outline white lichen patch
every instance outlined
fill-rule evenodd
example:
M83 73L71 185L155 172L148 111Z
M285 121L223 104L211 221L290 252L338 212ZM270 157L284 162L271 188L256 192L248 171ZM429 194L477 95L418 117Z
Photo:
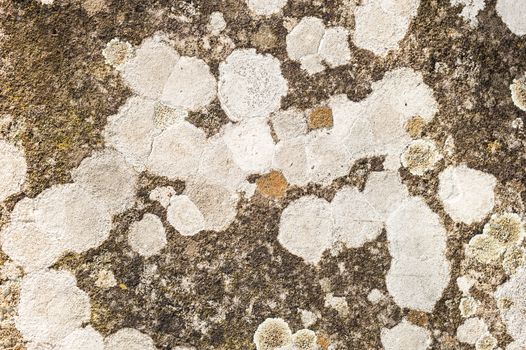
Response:
M418 114L424 121L429 122L437 112L437 104L433 96L433 92L423 81L422 75L408 68L402 68L386 73L383 79L372 84L373 92L361 102L352 102L346 96L338 95L330 99L329 106L332 110L334 125L330 132L344 145L349 153L351 162L356 159L376 155L386 155L384 167L389 170L397 170L400 165L400 155L411 139L405 128L406 122Z
M21 286L20 299L18 307L18 316L15 320L16 326L26 340L38 343L47 343L54 345L74 331L90 318L90 303L88 295L77 287L75 277L66 271L43 270L26 275L23 280Z
M392 1L372 0L364 0L355 10L355 30L353 38L354 43L359 47L371 51L376 55L385 56L391 50L397 49L399 43L405 36L411 22L412 18L416 16L420 4L420 0L396 0Z
M102 335L91 327L92 326L88 326L84 328L78 328L72 332L58 343L54 350L104 350L104 343Z
M522 266L515 274L511 276L509 280L497 288L495 295L496 300L506 299L509 303L509 307L500 309L501 316L505 323L507 328L507 333L512 336L516 343L526 348L526 300L523 295L526 295L526 267Z
M135 96L128 99L115 115L109 117L104 133L105 141L107 147L113 147L122 154L128 162L140 171L144 169L151 151L154 136L162 131L157 129L154 117L155 113L155 102Z
M291 232L288 235L284 233L280 242L292 253L299 256L312 263L317 263L323 251L337 243L342 243L349 247L358 248L366 242L376 239L381 232L388 217L409 195L396 172L379 172L370 174L363 193L352 187L344 187L337 192L329 207L322 210L323 223L314 221L321 218L319 214L314 218L308 216L315 215L294 207L288 211L292 204L297 205L306 205L311 204L312 197L304 197L297 201L290 204L288 208L282 214L281 224L285 215L292 216L285 220L289 223L280 228ZM301 234L294 236L295 229L294 221L301 221L300 216L304 214L307 226L300 229ZM316 236L316 225L322 225L321 236ZM320 199L313 200L319 204L327 202ZM313 252L315 257L310 256ZM295 240L305 240L302 242ZM296 228L300 227L299 223Z
M445 210L454 221L470 224L480 221L494 208L494 189L496 185L496 180L493 175L469 168L463 164L458 166L451 166L445 169L439 176L439 189L438 194L444 206Z
M429 312L433 310L435 304L440 298L449 281L449 264L445 255L446 243L446 232L440 221L438 215L432 212L422 199L415 197L406 200L388 217L386 224L387 238L389 242L389 251L392 257L391 265L386 277L387 288L394 300L399 306Z
M287 52L290 59L301 63L301 67L307 71L310 75L318 73L325 69L322 63L324 61L332 68L346 64L350 60L351 54L348 41L349 32L343 27L336 27L326 28L322 20L315 17L303 17L286 37Z
M4 201L7 197L20 191L23 184L26 178L27 166L25 157L23 151L11 144L3 140L0 140L0 181L2 185L0 187L0 202Z
M231 124L227 125L224 131L223 139L226 145L232 154L233 159L238 166L244 171L251 173L264 173L270 170L274 153L274 149L275 145L271 135L271 130L264 118L252 118L236 124Z
M121 70L128 59L132 57L134 51L132 46L129 42L120 40L119 38L114 38L108 42L102 52L103 57L104 56L106 64L110 65L116 69Z
M377 304L386 297L385 296L380 290L379 290L375 288L369 292L367 296L367 300L373 304Z
M526 2L522 1L512 0L498 0L496 5L496 9L497 13L502 19L511 32L518 36L522 36L526 34L526 16L524 15L526 12Z
M160 186L162 187L157 187L150 192L149 199L153 201L159 202L164 208L167 208L170 203L170 198L176 194L176 192L173 187L169 186Z
M306 329L302 329L293 334L292 338L293 344L295 350L318 350L317 338L316 334L312 330Z
M160 97L164 86L179 58L178 52L172 47L159 36L155 36L144 40L136 50L134 56L126 61L122 69L122 75L126 83L138 94L147 98L156 99Z
M458 327L456 333L456 337L460 342L469 344L474 346L478 339L479 339L488 332L488 327L484 321L485 320L475 317L466 320Z
M460 12L460 16L469 23L470 27L475 28L479 24L477 16L479 12L485 8L485 0L450 0L451 6L456 6L460 5L462 7L462 11Z
M269 54L265 55L256 53L255 49L239 49L232 52L219 67L219 78L218 93L220 102L223 109L232 121L238 121L245 118L262 117L267 117L273 112L279 109L282 97L288 93L288 83L282 75L279 60Z
M257 15L265 16L269 16L278 13L286 4L288 0L246 0L248 6L251 11Z
M333 27L326 30L321 40L319 48L319 56L332 68L344 65L350 60L351 56L348 40L349 33L345 28L339 27Z
M426 172L433 169L435 165L442 157L433 141L423 139L419 139L411 142L402 153L401 160L402 165L409 170L411 174L421 176Z
M205 178L199 177L187 182L187 186L183 194L188 196L191 201L195 204L204 217L206 230L222 231L228 227L235 218L237 213L236 209L236 205L239 199L238 193L228 187L217 184Z
M175 65L164 85L161 98L162 102L170 106L177 108L181 108L192 111L206 106L216 97L217 84L214 76L212 75L208 66L204 61L193 57L181 57Z
M511 98L516 107L517 107L523 111L526 111L526 75L524 77L514 80L510 86ZM520 119L519 123L522 124L522 120Z
M278 238L280 244L293 254L303 258L306 262L315 264L319 262L324 251L331 246L332 242L333 221L331 208L329 203L323 199L312 196L307 196L299 199L291 203L283 212L281 217Z
M187 180L196 174L206 145L206 137L204 132L193 125L185 121L180 121L165 130L154 139L150 153L148 158L147 169L155 174L173 179Z
M334 239L347 245L356 248L361 246L366 242L376 239L381 232L388 217L409 195L399 178L398 174L391 172L382 172L378 173L371 173L365 187L364 191L360 192L355 188L345 187L338 191L331 204L334 220Z
M287 322L280 318L268 318L258 326L254 334L254 341L257 350L276 350L292 346L293 342L292 337L292 333Z
M305 138L301 137L280 141L276 146L273 161L273 167L280 170L290 184L301 186L307 184L310 180L310 176L307 159Z
M307 124L306 117L304 112L294 108L290 108L292 109L278 111L272 114L271 119L272 127L278 138L281 141L292 139L307 134Z
M100 202L104 204L112 215L123 211L129 208L134 204L136 187L138 177L138 173L129 165L121 154L113 150L108 149L96 153L90 157L83 160L77 169L72 172L72 179Z
M500 241L504 245L508 247L515 245L521 244L525 236L524 222L518 214L512 213L503 213L501 214L493 214L488 222L484 227L483 234L492 236Z
M351 247L360 247L367 241L374 240L380 233L384 225L384 219L367 200L367 196L360 192L355 188L343 187L336 195L331 203L334 220L334 235L337 240Z
M13 222L4 229L1 236L2 246L2 250L18 265L22 267L27 272L41 269L51 265L62 255L63 251L57 237L51 233L45 231L41 231L35 224L22 222Z
M167 209L167 221L181 234L187 236L191 236L196 234L205 228L205 220L203 215L194 203L185 195L178 196L173 196L171 199Z
M287 51L288 55L291 60L300 61L305 57L318 54L318 50L323 36L325 32L325 25L321 19L313 17L303 17L298 23L290 32L286 37Z
M429 331L424 328L414 325L404 320L392 329L383 328L381 332L381 340L384 350L399 350L403 349L420 350L427 350L431 344L431 335Z
M142 219L131 224L128 233L128 242L131 248L136 252L145 257L149 257L158 254L165 246L167 242L165 230L161 220L155 215L147 213L143 217Z
M117 282L113 273L111 270L107 270L103 269L98 272L96 281L95 282L95 286L96 286L103 289L108 289L113 287L117 285Z
M209 18L208 29L212 35L216 36L218 35L226 28L227 24L224 18L223 13L219 12L216 11L216 12L211 13Z
M106 338L104 342L104 350L157 350L151 337L135 329L129 328L124 328L111 335Z
M67 252L73 252L80 253L99 245L108 237L111 226L111 215L107 206L77 184L55 185L33 199L25 199L17 203L11 214L11 221L4 229L2 233L2 241L3 249L10 257L27 271L31 271L50 266L62 255Z

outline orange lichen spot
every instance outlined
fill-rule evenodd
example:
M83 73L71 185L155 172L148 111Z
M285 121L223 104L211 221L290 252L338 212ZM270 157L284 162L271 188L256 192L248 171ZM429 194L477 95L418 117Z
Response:
M329 348L330 344L330 342L328 338L324 335L318 335L317 339L317 343L321 349L322 350L326 350Z
M308 117L308 125L310 129L331 128L333 125L333 117L331 108L327 106L322 106L314 108L309 114Z
M428 323L428 315L424 312L413 310L412 310L408 313L407 318L407 320L413 324L418 326L425 327Z
M119 288L123 290L127 290L128 289L126 285L122 283L120 285L119 283Z
M418 116L413 116L406 122L405 127L406 132L413 138L417 138L421 136L426 122L422 117Z
M262 176L256 181L257 189L259 193L266 197L273 198L279 198L283 197L287 189L288 185L287 181L280 171L272 171L271 172Z

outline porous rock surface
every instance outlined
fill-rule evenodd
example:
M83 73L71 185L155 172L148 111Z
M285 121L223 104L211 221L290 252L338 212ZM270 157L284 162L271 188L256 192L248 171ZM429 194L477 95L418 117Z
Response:
M119 349L234 350L340 350L355 349L416 350L517 350L526 348L526 250L524 219L526 195L526 49L526 2L518 0L186 0L0 0L0 350L115 350Z

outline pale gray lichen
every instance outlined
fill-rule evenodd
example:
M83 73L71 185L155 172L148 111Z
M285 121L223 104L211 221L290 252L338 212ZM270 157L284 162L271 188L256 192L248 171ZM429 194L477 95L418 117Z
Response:
M510 88L512 100L514 102L515 106L522 110L522 111L526 111L526 76L523 77L519 79L515 79L511 85L510 84Z
M254 334L254 341L257 350L277 350L283 347L291 346L293 342L292 337L292 333L287 322L280 318L268 318L258 326Z
M121 70L128 59L129 59L133 56L134 50L132 46L129 42L120 40L119 38L114 38L107 43L105 48L102 51L102 55L104 56L106 64L110 65L116 69Z
M307 329L302 329L293 334L292 338L293 342L294 350L318 350L317 339L316 333L311 330Z
M401 160L402 165L409 170L411 174L421 176L426 172L433 169L435 165L442 157L433 141L424 139L419 139L411 142L402 153Z

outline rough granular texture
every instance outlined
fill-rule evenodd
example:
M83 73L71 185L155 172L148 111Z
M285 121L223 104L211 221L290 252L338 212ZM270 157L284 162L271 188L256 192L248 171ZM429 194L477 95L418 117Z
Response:
M0 259L0 349L108 350L129 349L220 350L349 350L353 349L420 350L514 350L526 348L526 249L524 219L526 195L526 96L526 2L517 0L216 0L0 0Z

